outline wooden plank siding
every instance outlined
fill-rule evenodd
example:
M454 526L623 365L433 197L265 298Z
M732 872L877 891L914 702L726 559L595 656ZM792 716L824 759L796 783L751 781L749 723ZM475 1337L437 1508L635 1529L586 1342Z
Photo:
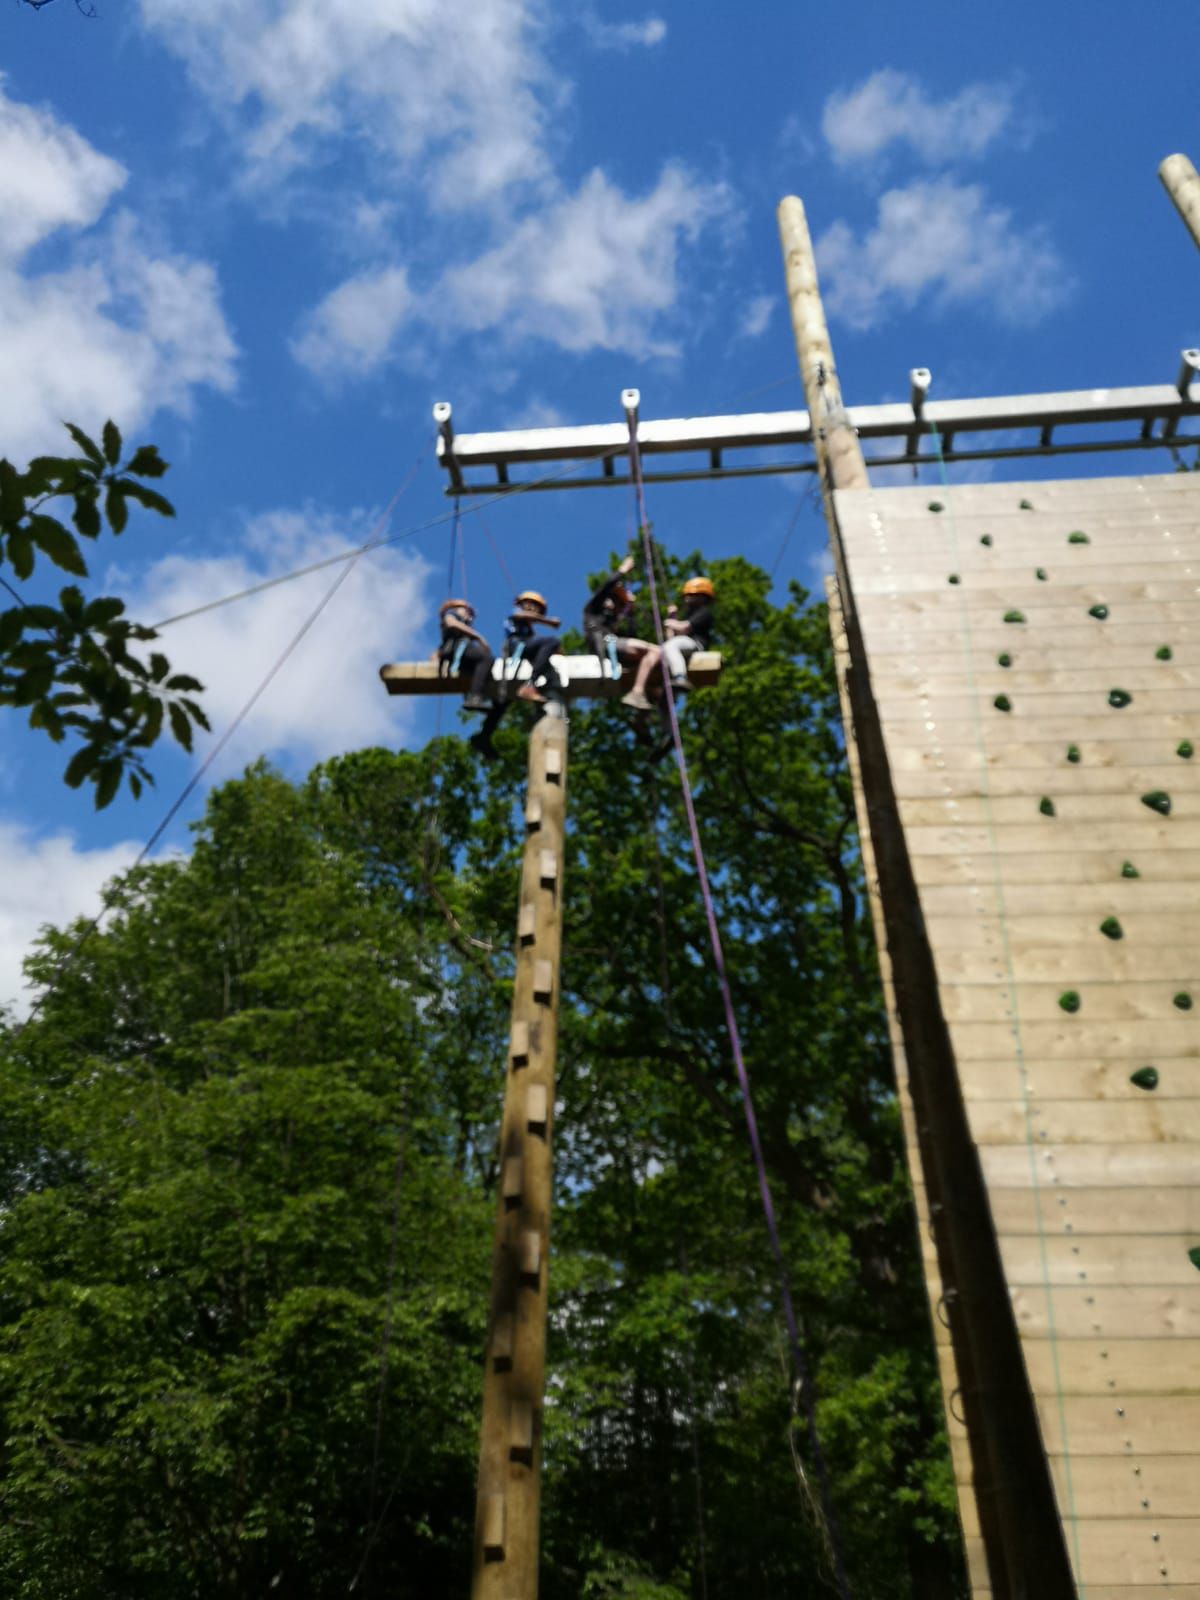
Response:
M1200 1246L1200 474L1169 474L1099 480L841 491L834 497L850 592L874 697L970 1128L985 1174L991 1214L1076 1581L1085 1600L1200 1599L1200 1273L1188 1253ZM968 1437L951 1402L957 1379L951 1337L934 1319L974 1600L993 1600ZM924 1166L887 965L885 984L930 1303L942 1296ZM852 761L860 823L868 812L858 764ZM1158 1073L1155 1088L1133 1080L1148 1065ZM1142 798L1167 795L1168 814ZM880 895L866 851L872 897Z

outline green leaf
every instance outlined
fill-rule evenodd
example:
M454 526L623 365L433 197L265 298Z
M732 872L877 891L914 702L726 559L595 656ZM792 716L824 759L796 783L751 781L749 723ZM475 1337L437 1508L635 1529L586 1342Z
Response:
M97 469L102 469L105 464L104 458L100 450L91 438L73 423L66 422L64 425L74 441Z
M173 703L168 707L172 733L179 744L189 752L193 749L192 726L186 713L180 705Z
M27 530L21 528L10 534L7 549L7 555L19 580L26 580L31 576L35 563L33 542Z
M85 537L94 538L99 536L102 526L95 493L86 490L75 493L73 520L78 531Z
M122 440L120 432L115 423L111 419L105 422L102 433L104 454L108 465L114 467L119 463L122 446Z
M109 805L118 791L122 774L122 764L119 758L111 757L99 763L96 769L96 786L94 802L97 810L103 809Z
M168 469L168 463L162 459L156 446L152 445L144 445L139 447L131 459L126 470L141 476L155 478L163 476Z
M124 602L114 597L100 597L88 603L84 613L83 620L86 626L98 630L105 628L124 612Z
M22 492L19 474L7 459L0 459L0 523L6 526L20 522L25 513L25 498Z
M164 496L142 484L129 480L122 480L125 493L146 508L153 510L166 517L175 517L174 507Z
M6 654L19 642L25 624L24 611L19 608L14 608L0 614L0 653Z
M63 570L80 577L87 577L88 570L77 543L67 528L54 518L44 514L33 514L28 520L28 529L34 541L44 554Z
M107 491L105 502L105 514L113 533L119 535L127 524L128 510L124 491L118 482L110 485Z
M69 787L78 788L92 773L100 758L100 750L98 746L90 744L80 748L68 763L64 773L64 780Z
M204 688L204 684L189 675L179 674L170 677L166 680L165 689L181 693L194 692L201 692Z

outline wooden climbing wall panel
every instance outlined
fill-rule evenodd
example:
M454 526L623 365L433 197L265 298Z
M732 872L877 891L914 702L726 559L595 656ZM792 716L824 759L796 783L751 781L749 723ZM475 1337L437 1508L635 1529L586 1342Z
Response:
M981 1154L991 1211L1079 1592L1087 1600L1200 1599L1200 474L1166 474L1137 478L842 492L836 497L848 575L972 1134ZM991 1596L963 1429L954 1417L955 1359L941 1319L935 1318L975 1597ZM905 1123L935 1311L943 1289L926 1225L925 1183L909 1104ZM903 1043L891 1017L903 1101Z

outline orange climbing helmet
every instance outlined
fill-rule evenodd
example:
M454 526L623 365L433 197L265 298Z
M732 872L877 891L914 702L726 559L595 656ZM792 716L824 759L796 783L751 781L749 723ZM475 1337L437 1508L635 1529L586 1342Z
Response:
M544 615L547 610L547 601L541 594L535 591L523 591L515 597L515 603L518 608L526 610L532 610Z
M709 578L702 576L696 576L687 580L682 587L682 592L685 597L692 596L704 596L710 598L714 597L714 586Z
M464 610L468 616L468 621L473 621L476 615L474 606L467 600L462 598L450 598L442 602L439 608L439 618L444 618L447 612L453 610Z

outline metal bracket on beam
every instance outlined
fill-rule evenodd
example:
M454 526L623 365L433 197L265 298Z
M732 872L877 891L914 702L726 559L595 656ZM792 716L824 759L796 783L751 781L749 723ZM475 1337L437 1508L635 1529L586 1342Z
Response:
M458 493L464 488L462 474L454 452L454 434L452 420L452 404L447 401L439 401L433 405L433 415L439 434L437 452L448 472L453 492Z
M1200 349L1186 348L1181 351L1181 363L1176 383L1181 399L1187 401L1190 397L1190 385L1200 373Z
M916 458L920 455L920 442L926 398L932 381L931 370L923 367L911 369L909 374L910 384L910 400L913 412L913 427L906 440L908 454L914 458L913 464L914 478L918 470Z

